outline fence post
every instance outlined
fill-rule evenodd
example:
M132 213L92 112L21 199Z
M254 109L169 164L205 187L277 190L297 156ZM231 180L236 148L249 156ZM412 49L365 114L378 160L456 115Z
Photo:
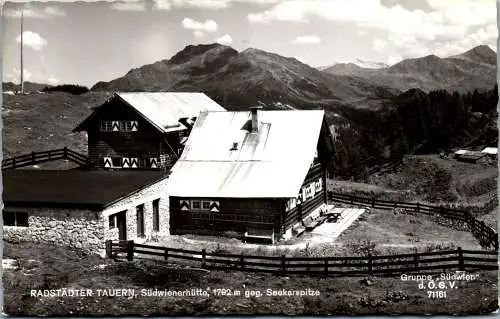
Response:
M167 248L165 248L164 253L164 259L167 260L168 260L169 254L169 249Z
M417 211L418 212L420 212L420 206L419 202L416 203Z
M286 259L285 255L282 255L281 261L282 267L282 273L285 274L286 272Z
M354 196L352 195L350 195L350 204L353 205L354 200Z
M416 251L413 257L414 261L414 265L415 269L418 269L418 263L419 265L418 258L418 254Z
M128 241L127 242L127 259L128 261L132 261L133 260L134 250L134 241L132 240Z
M459 264L459 270L464 270L464 262L462 248L460 247L458 247L457 252L458 252Z
M66 160L68 151L67 147L64 147L64 157Z
M201 268L205 268L206 266L206 249L202 249L202 263Z
M245 267L244 261L244 257L243 252L240 256L240 267L242 271Z
M35 164L35 161L36 155L34 151L33 150L31 154L32 160L32 164Z
M108 258L112 258L112 242L111 240L107 240L105 241L106 257Z
M372 197L372 206L374 209L375 205L375 199L376 198Z
M12 168L16 168L16 158L14 158L16 157L12 158L12 164L13 162L12 166L13 164Z
M370 252L367 257L368 257L368 270L370 274L373 274L373 266L372 255Z
M324 262L324 275L327 276L328 276L328 272L329 268L328 259L325 259Z

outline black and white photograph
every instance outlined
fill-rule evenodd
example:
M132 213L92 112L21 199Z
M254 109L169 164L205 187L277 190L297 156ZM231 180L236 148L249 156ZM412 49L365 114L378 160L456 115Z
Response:
M2 281L3 315L31 317L126 316L187 316L464 315L493 315L498 312L498 173L497 2L493 0L215 0L37 1L9 0L1 6L2 146Z

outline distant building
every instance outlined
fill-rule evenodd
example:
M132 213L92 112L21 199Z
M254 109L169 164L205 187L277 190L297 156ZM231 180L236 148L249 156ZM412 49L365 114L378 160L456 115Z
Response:
M170 200L170 233L175 234L220 234L232 232L243 238L259 237L274 240L292 235L292 229L300 224L310 215L325 207L327 202L326 173L333 154L333 140L322 110L298 111L263 111L253 107L250 112L209 112L200 114L194 126L181 156L172 169L168 189Z
M495 157L496 159L498 152L498 148L496 147L486 147L480 152L489 155L491 157Z
M168 177L164 172L156 170L142 171L113 171L93 170L89 171L77 170L58 171L50 170L22 170L3 170L3 200L4 204L3 215L3 239L15 242L25 241L40 242L77 248L91 252L104 253L105 240L135 240L141 242L157 234L169 234L168 196L166 190Z
M478 163L478 161L482 160L487 154L483 152L474 151L461 149L454 152L454 158L458 160L459 161L471 163Z
M181 153L183 145L196 118L200 112L209 111L224 111L225 109L203 93L155 92L151 93L137 93L116 93L102 105L95 109L93 113L74 129L75 132L86 131L88 138L88 153L91 168L122 169L144 169L171 168Z

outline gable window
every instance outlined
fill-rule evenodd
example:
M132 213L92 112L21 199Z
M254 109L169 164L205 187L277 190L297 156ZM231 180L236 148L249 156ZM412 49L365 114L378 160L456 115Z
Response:
M28 214L24 212L7 212L3 211L3 218L4 226L13 226L24 227L28 227Z
M126 125L128 121L120 121L119 124L119 131L127 131L126 129Z
M132 132L134 127L133 124L135 124L135 129L137 126L137 122L133 121L120 121L119 124L119 131L124 132Z
M122 167L122 158L118 157L113 157L112 160L112 167Z
M153 210L153 231L159 231L159 203L160 199L155 199L152 204Z
M100 124L100 130L103 132L109 132L113 131L113 125L112 121L101 121Z
M136 121L101 121L100 124L100 130L103 132L111 132L115 131L126 132L130 132L137 131L138 127L138 122Z

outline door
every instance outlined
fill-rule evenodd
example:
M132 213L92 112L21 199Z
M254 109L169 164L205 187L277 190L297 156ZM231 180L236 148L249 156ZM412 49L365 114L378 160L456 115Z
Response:
M124 211L117 214L117 226L119 235L119 239L120 241L125 240L127 239L126 224L126 211Z

